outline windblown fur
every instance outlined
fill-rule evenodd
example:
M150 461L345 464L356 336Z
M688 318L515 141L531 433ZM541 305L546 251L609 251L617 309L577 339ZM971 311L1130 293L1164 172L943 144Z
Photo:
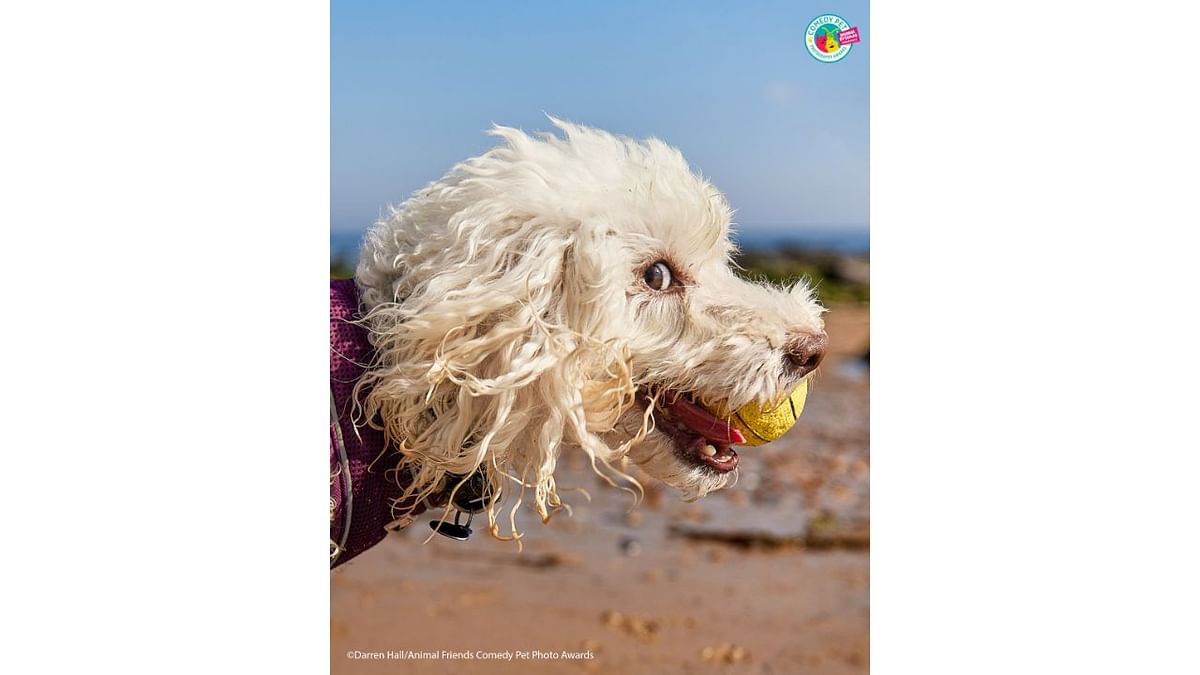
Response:
M496 500L488 511L490 530L498 538L517 537L517 507L528 501L544 521L563 504L553 475L561 452L580 450L610 483L638 487L619 467L625 457L693 499L729 483L737 474L715 474L680 460L667 437L654 429L653 406L638 405L635 394L653 398L668 390L692 392L705 401L727 400L732 407L775 400L795 384L781 364L782 349L796 331L822 331L821 309L801 282L788 289L746 283L730 270L730 209L722 194L690 169L679 152L656 139L640 142L550 118L566 137L494 127L502 144L482 156L460 163L448 175L412 196L369 232L356 273L377 358L358 385L364 419L377 420L415 477L408 494L427 495L447 487L447 476L465 476L484 465ZM668 260L680 286L674 293L654 292L641 281L646 266ZM507 534L497 525L501 504L509 504Z

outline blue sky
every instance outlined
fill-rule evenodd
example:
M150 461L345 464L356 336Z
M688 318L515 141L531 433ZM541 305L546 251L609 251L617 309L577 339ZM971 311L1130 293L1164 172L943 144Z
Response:
M441 175L456 162L485 151L494 141L483 133L493 122L533 131L551 128L542 112L636 137L657 136L680 148L692 164L724 191L737 211L735 221L748 233L800 228L860 230L868 225L868 62L871 37L867 2L398 2L333 0L331 12L331 227L334 232L363 231L387 208ZM863 39L842 62L818 63L806 51L803 32L814 16L835 12L859 28Z

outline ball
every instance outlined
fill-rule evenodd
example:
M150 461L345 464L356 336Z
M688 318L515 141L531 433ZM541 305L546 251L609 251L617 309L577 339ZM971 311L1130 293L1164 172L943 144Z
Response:
M804 380L778 405L765 409L758 404L753 402L731 413L718 407L709 411L719 418L725 420L734 428L741 432L746 439L745 445L754 446L766 444L783 436L796 422L803 409L807 395L808 381Z

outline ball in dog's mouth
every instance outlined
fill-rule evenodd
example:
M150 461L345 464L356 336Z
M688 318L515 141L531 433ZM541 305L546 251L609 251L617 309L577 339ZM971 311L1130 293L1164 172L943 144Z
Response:
M696 465L706 467L718 473L726 473L734 470L738 463L738 456L731 446L735 444L744 444L746 440L742 433L692 401L690 396L669 392L661 396L655 408L656 428L671 438L674 442L677 454L684 460ZM650 405L649 401L643 399L643 405Z

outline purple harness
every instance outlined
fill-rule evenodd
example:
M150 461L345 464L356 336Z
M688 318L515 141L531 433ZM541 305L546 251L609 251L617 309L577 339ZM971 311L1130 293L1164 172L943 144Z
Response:
M331 542L337 546L331 557L331 568L341 565L381 541L388 534L387 526L393 522L392 513L403 490L394 478L398 455L393 449L385 450L383 433L363 424L355 425L352 419L352 394L354 386L372 360L373 352L366 329L352 321L359 316L358 292L353 280L330 280L330 344L331 438L330 455L332 514L330 529ZM426 510L422 503L403 511L414 516Z

